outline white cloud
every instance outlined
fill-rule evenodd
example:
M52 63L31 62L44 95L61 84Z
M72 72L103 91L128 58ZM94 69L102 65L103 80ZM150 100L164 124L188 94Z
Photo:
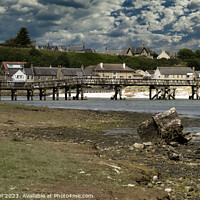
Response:
M5 7L1 7L0 5L0 14L2 14L6 13L6 9L7 10Z

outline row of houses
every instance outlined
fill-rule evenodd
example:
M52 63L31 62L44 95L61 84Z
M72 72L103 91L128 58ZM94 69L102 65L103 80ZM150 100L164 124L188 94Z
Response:
M119 50L111 50L106 47L105 46L104 53L104 54L108 55L112 55L131 56L136 56L147 57L153 59L155 53L152 49L151 46L145 47L145 45L143 42L142 46L138 47L132 47L131 43L130 46L128 48ZM86 48L85 45L79 46L74 46L68 45L65 49L62 45L56 46L50 46L48 42L47 45L36 45L35 43L35 48L38 50L44 50L44 49L53 51L68 52L74 52L83 53L90 52L94 53L99 52L94 49L90 48ZM163 59L161 58L170 59L175 59L177 58L176 51L174 51L168 52L164 50L166 49L162 49L162 52L158 55L157 59Z
M155 70L145 70L147 71L139 70L135 70L127 66L125 63L121 64L112 64L100 63L97 65L92 66L76 68L48 67L34 67L26 68L23 66L27 63L23 62L3 62L1 66L1 70L3 71L4 75L4 80L18 82L48 81L68 79L76 77L92 78L97 77L102 78L125 79L165 79L172 80L170 79L183 80L190 80L199 77L200 72L196 72L192 69L188 67L159 67Z

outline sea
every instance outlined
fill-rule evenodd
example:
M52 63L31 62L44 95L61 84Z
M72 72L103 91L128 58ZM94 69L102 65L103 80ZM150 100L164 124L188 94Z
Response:
M170 108L174 107L181 117L198 118L200 117L200 100L176 99L178 100L150 100L146 98L128 98L125 100L110 100L110 98L93 98L91 97L86 100L65 100L64 97L60 97L59 100L52 101L52 97L47 97L46 101L40 101L38 97L34 97L34 101L27 101L25 96L18 96L16 101L11 101L9 97L2 97L1 102L4 102L14 104L19 104L37 106L44 106L52 108L78 109L83 110L95 110L110 111L108 110L117 111L143 112L150 113L158 113L163 112L170 109Z

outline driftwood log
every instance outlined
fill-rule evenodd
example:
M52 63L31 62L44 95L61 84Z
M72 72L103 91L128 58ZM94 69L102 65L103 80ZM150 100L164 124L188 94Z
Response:
M181 121L177 112L175 108L171 108L171 109L163 113L160 113L153 116L148 120L144 122L140 125L138 129L138 133L140 137L143 142L146 142L150 141L155 143L157 142L166 141L164 142L176 141L182 143L186 142L187 141L184 136L183 131L183 127L181 123Z

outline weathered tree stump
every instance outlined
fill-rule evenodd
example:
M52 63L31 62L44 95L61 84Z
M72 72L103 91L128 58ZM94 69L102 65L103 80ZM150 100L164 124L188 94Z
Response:
M141 124L138 129L138 133L140 137L143 142L147 142L149 141L154 142L154 143L163 141L168 142L173 141L173 140L178 142L183 143L187 141L184 137L183 131L183 127L181 123L181 121L178 114L175 109L176 108L171 108L171 109L163 113L156 114L156 115Z

